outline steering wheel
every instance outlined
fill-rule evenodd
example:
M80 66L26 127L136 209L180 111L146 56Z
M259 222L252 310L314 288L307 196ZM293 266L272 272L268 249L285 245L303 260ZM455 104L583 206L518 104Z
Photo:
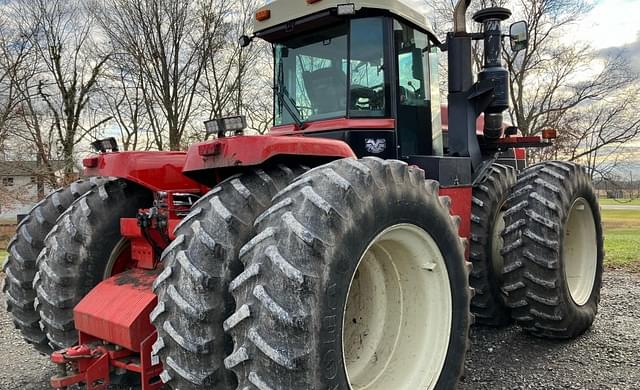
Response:
M351 86L351 107L356 108L374 110L378 110L383 108L384 94L384 84L375 85L370 87L355 84ZM361 103L359 99L366 99L367 103ZM369 108L363 108L362 105L367 105Z

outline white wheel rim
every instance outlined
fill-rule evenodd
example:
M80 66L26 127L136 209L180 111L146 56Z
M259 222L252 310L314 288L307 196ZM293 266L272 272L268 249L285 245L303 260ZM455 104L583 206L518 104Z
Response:
M592 210L588 202L583 198L578 198L572 205L566 225L563 243L562 256L564 263L565 275L570 293L572 298L577 305L582 306L588 302L594 287L597 264L596 228Z
M344 363L349 384L351 390L434 389L446 361L452 321L452 299L449 279L444 258L433 238L424 230L414 225L400 224L386 229L371 242L361 258L349 288L348 298L344 308L342 342Z

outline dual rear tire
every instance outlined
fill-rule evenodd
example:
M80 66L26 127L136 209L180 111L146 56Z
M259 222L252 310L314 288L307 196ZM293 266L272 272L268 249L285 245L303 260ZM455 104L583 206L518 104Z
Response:
M120 218L135 218L140 208L149 207L153 201L151 192L135 184L121 180L111 180L86 193L72 204L60 217L57 223L46 237L44 247L38 258L38 271L35 276L33 286L37 294L34 304L40 318L40 325L48 340L49 345L55 350L67 348L77 344L78 334L74 326L73 309L88 292L104 279L110 277L114 268L110 261L114 259L113 253L121 250Z
M471 304L471 309L479 324L498 326L514 321L535 336L566 339L578 337L591 327L596 315L602 280L604 252L600 213L596 195L589 177L583 168L573 163L550 161L535 165L522 171L518 180L513 169L497 164L492 166L484 180L474 187L470 257L474 266L470 281L476 292Z
M223 359L233 348L230 340L223 332L223 320L234 311L233 300L228 290L229 282L243 270L238 258L238 254L243 244L250 239L254 232L253 223L255 218L271 205L271 198L303 172L303 168L280 165L251 171L231 177L218 185L194 205L191 212L176 229L176 238L163 254L162 263L163 271L154 284L154 290L158 297L158 305L151 314L151 319L158 332L158 339L153 348L153 359L160 359L165 366L160 378L173 389L236 389L235 375L224 368Z
M230 285L237 309L224 323L224 328L233 338L235 349L225 360L225 366L236 374L241 389L334 389L452 389L461 375L470 323L468 273L470 268L464 259L464 249L457 232L457 220L450 216L448 198L439 198L437 182L425 181L423 172L400 162L365 158L361 160L340 160L317 168L302 176L276 197L273 206L256 220L257 234L239 253L245 269Z
M589 177L583 168L575 164L553 161L534 165L522 173L507 202L508 209L505 214L506 227L503 233L504 241L504 290L507 294L507 305L511 308L512 318L522 327L534 335L541 337L565 339L575 338L588 330L596 317L602 282L604 252L601 219L597 198Z
M471 311L475 316L476 324L491 326L503 326L511 323L510 311L506 304L506 296L502 289L504 260L500 252L503 247L502 233L505 225L504 216L507 207L506 202L512 188L517 182L516 170L512 167L495 163L488 170L483 180L476 184L473 189L470 245L469 258L473 265L470 281L470 285L474 288L475 294L471 302Z
M40 253L45 246L45 238L53 228L61 214L65 212L76 200L106 182L105 178L95 177L90 179L76 181L67 187L56 190L34 206L25 219L18 225L16 235L11 239L7 250L9 255L4 267L6 277L3 289L6 298L8 311L12 314L14 324L21 332L25 340L34 346L37 351L44 354L49 354L53 351L45 332L40 327L40 316L34 306L36 299L36 292L32 285L38 269L37 260Z
M172 388L181 389L360 388L366 385L373 389L402 388L450 389L457 383L462 370L470 321L468 309L471 293L468 283L470 264L465 262L463 244L457 233L458 219L450 216L448 198L439 198L437 182L425 181L423 172L400 162L368 159L337 161L315 169L294 180L303 170L280 167L247 172L221 183L195 205L192 212L177 229L177 238L163 255L164 270L154 285L160 303L150 316L160 335L152 352L166 366L161 378Z

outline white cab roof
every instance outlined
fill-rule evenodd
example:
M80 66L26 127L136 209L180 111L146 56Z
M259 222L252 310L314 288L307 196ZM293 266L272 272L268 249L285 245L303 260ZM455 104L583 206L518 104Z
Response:
M263 21L255 21L254 31L257 32L322 11L335 8L339 5L350 4L354 4L356 12L364 8L385 10L418 26L433 35L433 31L430 23L427 19L425 14L413 7L400 0L355 0L351 1L347 0L320 0L309 5L306 0L275 0L257 11L270 10L270 18Z

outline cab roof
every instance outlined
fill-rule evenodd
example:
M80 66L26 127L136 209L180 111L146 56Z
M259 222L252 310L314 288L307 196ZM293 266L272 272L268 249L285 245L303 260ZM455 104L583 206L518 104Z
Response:
M353 4L357 15L359 11L363 9L384 10L409 22L424 30L430 35L435 37L431 24L427 19L426 15L418 11L401 0L314 0L274 0L269 4L261 8L257 11L256 16L261 15L269 17L261 21L256 17L254 28L254 32L257 33L286 23L295 20L327 10L336 9L340 5L348 5Z

